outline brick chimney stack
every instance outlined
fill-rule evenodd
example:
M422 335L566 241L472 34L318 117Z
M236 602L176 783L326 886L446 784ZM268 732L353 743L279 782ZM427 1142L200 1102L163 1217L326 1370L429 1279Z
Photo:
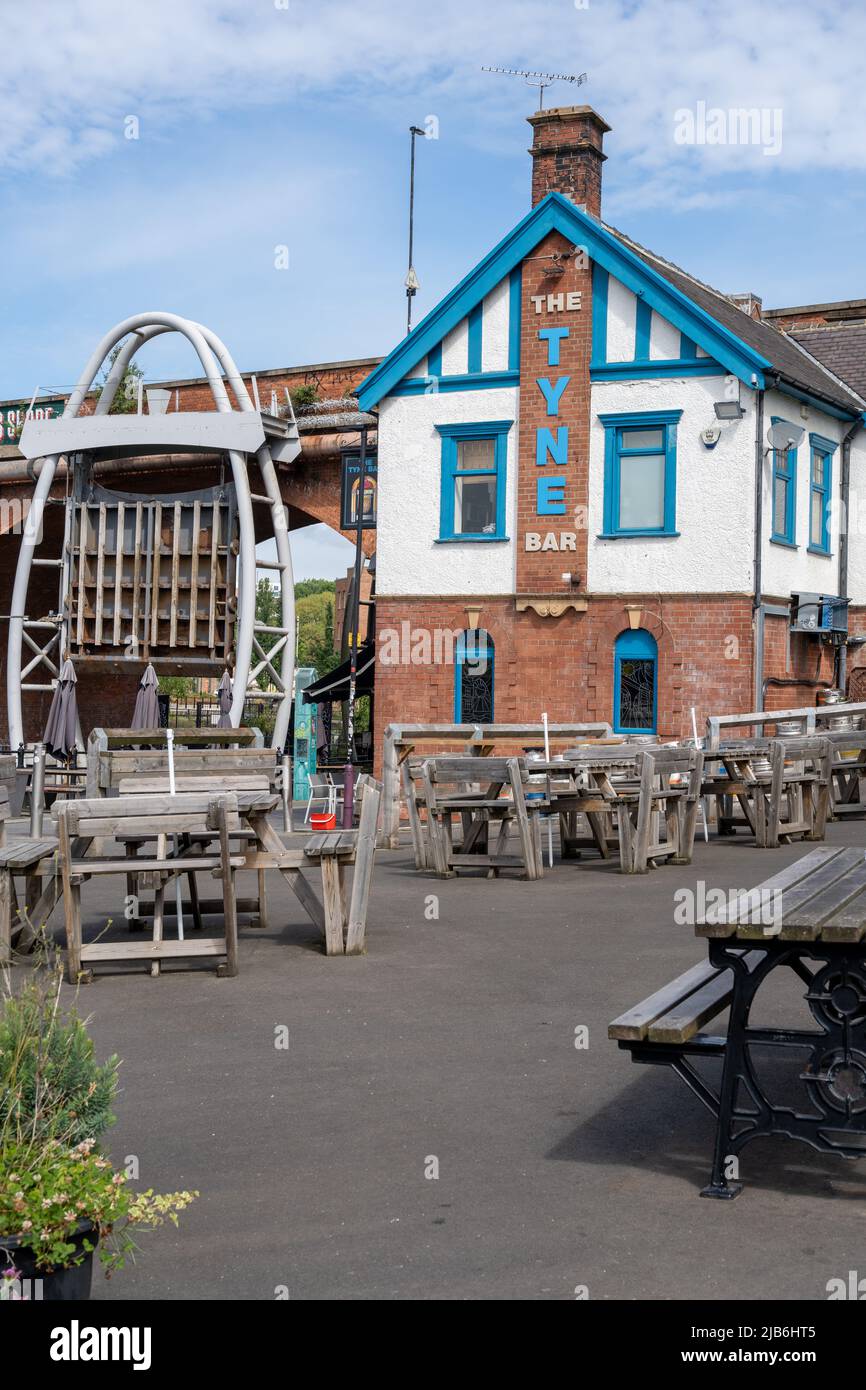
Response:
M602 151L603 136L611 128L590 106L574 106L541 111L527 118L533 129L532 161L532 203L533 207L551 191L559 192L598 218L601 214L602 164L606 157Z

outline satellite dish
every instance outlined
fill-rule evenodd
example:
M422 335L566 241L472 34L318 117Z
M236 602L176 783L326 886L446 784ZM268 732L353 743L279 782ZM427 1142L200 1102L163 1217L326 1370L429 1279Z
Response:
M780 452L784 452L791 448L797 448L805 436L805 429L801 426L785 421L779 421L771 425L766 436L771 448Z

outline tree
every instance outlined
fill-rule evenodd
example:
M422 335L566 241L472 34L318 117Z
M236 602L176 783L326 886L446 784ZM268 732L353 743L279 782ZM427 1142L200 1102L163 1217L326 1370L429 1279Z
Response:
M109 414L136 413L138 406L138 396L139 384L143 377L143 371L133 362L128 365L120 382L110 409ZM100 397L110 371L125 343L121 342L112 351L103 372L102 380L95 388L96 399Z

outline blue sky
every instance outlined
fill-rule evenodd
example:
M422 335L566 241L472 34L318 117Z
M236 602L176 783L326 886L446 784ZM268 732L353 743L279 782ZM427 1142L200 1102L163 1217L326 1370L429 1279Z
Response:
M4 52L14 55L0 92L0 257L4 330L0 342L0 399L71 385L98 337L115 322L142 309L169 309L205 322L223 337L244 371L384 353L404 332L408 126L436 117L439 139L418 141L415 263L421 285L415 318L422 316L529 207L529 115L537 96L518 79L482 73L482 63L589 74L586 86L554 85L545 104L590 103L609 121L602 210L608 221L722 290L758 292L768 306L862 297L866 85L862 80L866 7L844 0L727 0L472 0L202 0L149 0L146 6L119 6L112 0L31 0L4 13ZM677 144L677 112L710 109L754 108L781 113L781 150L768 156L760 144ZM161 336L140 360L148 379L196 373L196 363L182 344ZM275 247L288 246L289 270L275 269ZM129 116L138 121L138 139L128 139Z

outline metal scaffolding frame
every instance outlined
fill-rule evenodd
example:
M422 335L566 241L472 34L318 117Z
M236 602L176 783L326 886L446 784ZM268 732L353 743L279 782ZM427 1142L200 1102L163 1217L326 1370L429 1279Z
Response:
M283 748L288 732L294 675L295 602L286 508L281 497L273 456L290 463L301 450L290 404L289 426L282 435L267 430L226 346L206 327L175 314L158 311L135 315L112 327L95 349L58 419L26 422L19 445L26 458L43 459L23 531L11 601L7 665L7 702L10 744L14 748L24 742L22 691L52 689L69 642L69 507L66 513L62 555L58 558L34 558L42 533L42 520L61 454L87 458L86 444L152 447L165 419L176 432L180 422L192 448L219 448L222 434L236 492L239 527L237 630L231 723L236 728L241 722L245 700L258 678L266 672L276 691L255 690L256 697L277 700L273 746ZM188 412L183 417L117 416L105 421L127 369L143 344L168 331L184 335L196 351L213 397L216 412ZM256 543L252 503L267 505L278 559L264 566L279 573L281 600L279 627L256 623ZM58 612L55 619L31 620L27 614L27 594L33 565L55 565L60 571ZM249 453L236 448L239 431L217 418L239 413L256 416L259 427L242 432L255 443L254 456L265 490L264 495L251 493L248 472ZM80 418L81 407L108 355L120 344L120 349L109 371L93 415ZM274 635L276 643L266 653L259 638ZM42 666L50 680L27 681ZM226 386L230 386L239 411L233 405ZM34 653L25 666L27 652Z

